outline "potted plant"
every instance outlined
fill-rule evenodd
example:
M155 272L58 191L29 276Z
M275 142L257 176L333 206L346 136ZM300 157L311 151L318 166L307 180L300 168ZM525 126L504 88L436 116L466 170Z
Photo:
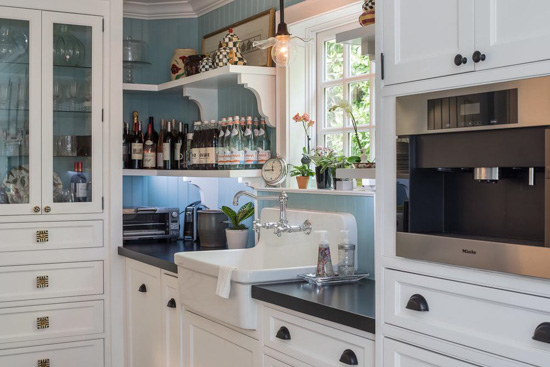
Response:
M226 230L226 236L229 249L239 249L246 248L248 240L248 233L249 235L248 227L242 224L243 221L254 215L254 207L252 203L248 203L244 205L236 212L232 209L226 206L222 206L222 210L228 217L231 223L231 227Z
M310 160L315 166L315 173L317 185L317 189L331 189L333 186L333 169L335 166L338 157L335 153L331 148L323 147L317 146L319 147L314 148L309 155Z
M289 166L293 167L290 173L291 176L296 178L299 189L307 189L310 178L314 176L315 174L313 170L311 170L307 164L303 164L299 166L294 166L296 165L289 164Z
M308 154L310 150L310 145L311 141L310 132L311 127L314 127L315 121L311 119L309 114L305 113L301 116L298 112L292 119L297 123L301 123L306 136L306 145L304 148L304 153L301 162L303 164L309 165L310 161Z

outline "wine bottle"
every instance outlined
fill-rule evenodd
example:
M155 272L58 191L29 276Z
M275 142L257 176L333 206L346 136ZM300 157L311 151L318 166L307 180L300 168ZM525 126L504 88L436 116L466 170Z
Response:
M164 169L163 147L164 137L166 133L166 122L163 118L161 121L161 126L159 135L157 141L157 161L156 163L157 169Z
M193 136L191 154L191 165L193 170L197 170L200 169L200 162L199 158L200 152L200 142L199 144L201 129L201 121L196 121L194 124Z
M249 169L253 169L257 167L258 161L258 155L256 143L254 137L252 123L252 119L249 115L246 121L246 127L244 135L244 150L245 168Z
M131 157L130 151L131 149L130 143L131 136L129 133L129 124L125 122L124 121L123 128L123 138L122 142L123 146L123 169L127 169L131 167L130 163Z
M79 161L74 163L74 168L75 174L72 175L70 183L70 191L73 198L75 202L88 202L88 189L87 180L83 173L83 163Z
M153 135L153 126L150 120L144 140L143 155L143 169L155 169L156 165L156 154L157 150L155 137Z
M180 121L179 124L174 142L173 164L174 168L180 170L184 169L184 161L185 163L183 151L185 139L183 133L183 122Z
M152 129L152 133L153 141L157 144L159 137L159 135L155 129L154 124L154 117L152 116L149 117L149 122L148 126L151 125Z
M192 160L193 137L193 133L187 133L186 154L186 165L187 169L193 169Z
M164 169L169 170L173 169L173 162L172 155L174 148L174 140L171 127L173 125L169 122L168 122L166 134L165 133L163 144L163 155Z
M143 140L139 131L138 113L134 111L134 116L133 129L134 133L131 142L131 168L136 169L141 169L143 160Z

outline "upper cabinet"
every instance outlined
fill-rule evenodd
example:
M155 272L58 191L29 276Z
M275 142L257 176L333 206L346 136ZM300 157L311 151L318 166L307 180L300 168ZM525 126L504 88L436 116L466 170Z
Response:
M102 62L103 38L101 17L25 10L0 7L0 207L0 215L90 213L102 212Z
M385 85L389 85L468 72L550 59L550 48L546 47L550 42L550 23L546 21L546 15L550 13L550 3L544 0L535 0L520 3L509 0L418 0L413 2L402 0L392 0L384 4L384 27L383 44Z

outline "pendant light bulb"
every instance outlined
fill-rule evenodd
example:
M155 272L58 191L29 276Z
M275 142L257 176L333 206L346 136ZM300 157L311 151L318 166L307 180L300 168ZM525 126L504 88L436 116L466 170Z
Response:
M277 43L272 47L271 54L272 58L278 67L285 67L292 63L292 62L296 56L297 48L291 40L291 35L276 35Z

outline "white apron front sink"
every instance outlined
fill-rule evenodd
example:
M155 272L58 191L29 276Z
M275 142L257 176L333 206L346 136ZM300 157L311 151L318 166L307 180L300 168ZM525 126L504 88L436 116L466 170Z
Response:
M301 224L307 219L312 222L312 232L309 236L304 233L283 233L281 237L274 235L272 230L261 229L260 242L254 248L248 249L179 253L175 254L175 261L178 266L178 279L180 287L180 300L185 308L219 321L244 329L257 329L257 305L255 300L251 298L251 288L253 284L293 280L300 274L314 272L316 268L319 238L313 231L320 230L327 230L333 261L336 265L338 256L337 246L343 238L341 230L348 230L351 243L357 243L357 224L352 214L297 210L287 210L289 224ZM229 266L234 268L231 279L231 288L229 298L225 299L216 295L216 290L220 266ZM261 222L276 222L279 218L279 210L274 208L264 208L261 213Z

